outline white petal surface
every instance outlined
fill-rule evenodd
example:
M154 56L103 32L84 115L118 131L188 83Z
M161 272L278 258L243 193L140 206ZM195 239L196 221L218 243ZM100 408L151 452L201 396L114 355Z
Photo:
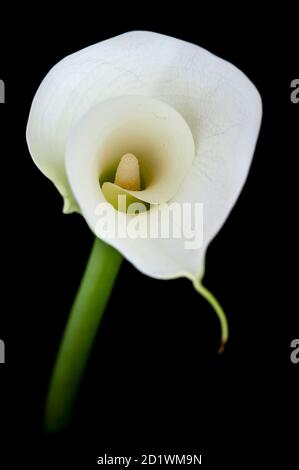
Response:
M204 244L199 250L185 250L184 240L172 239L117 239L109 242L118 249L141 271L154 277L169 278L184 275L190 277L203 275L204 256L207 246L225 221L241 190L247 176L260 126L262 106L259 94L247 77L235 67L198 46L155 33L138 31L128 33L94 45L65 58L52 69L42 83L33 101L27 128L27 140L32 157L38 166L55 184L65 199L65 212L76 210L78 206L92 229L95 230L94 204L103 197L95 186L94 178L89 167L80 183L75 160L68 154L68 177L66 172L65 161L66 148L71 131L75 125L78 133L84 114L97 104L105 100L123 95L136 95L147 96L163 101L180 113L190 128L195 142L195 156L192 166L176 194L172 199L181 202L202 202L204 206ZM82 184L87 186L89 180L91 186L82 192Z

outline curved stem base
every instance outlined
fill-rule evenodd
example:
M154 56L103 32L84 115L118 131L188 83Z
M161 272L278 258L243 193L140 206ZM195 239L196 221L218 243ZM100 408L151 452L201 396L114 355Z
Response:
M122 257L115 249L96 238L78 291L69 316L54 368L49 388L46 406L45 423L46 431L51 432L59 431L65 428L69 423L79 387L97 331L122 261Z

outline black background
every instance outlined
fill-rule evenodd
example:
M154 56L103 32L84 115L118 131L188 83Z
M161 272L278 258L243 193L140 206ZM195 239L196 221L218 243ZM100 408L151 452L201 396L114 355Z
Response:
M298 38L295 10L274 13L272 9L263 19L258 12L241 8L225 14L216 8L209 14L188 5L163 10L149 5L120 8L116 6L72 12L62 18L60 9L51 12L41 5L33 15L18 13L19 23L10 12L1 19L7 28L1 30L0 78L6 83L6 105L0 105L1 190L2 194L1 227L2 288L0 334L6 345L6 364L0 368L1 392L1 422L0 463L5 451L9 458L3 468L28 461L32 467L40 458L44 466L82 461L82 468L94 468L97 455L136 455L140 452L153 453L203 452L205 466L236 463L242 468L245 463L296 461L296 428L298 433L298 366L290 363L290 341L299 337L297 297L298 288L297 259L298 122L299 106L290 102L290 83L298 74ZM25 129L31 101L39 84L50 68L66 55L91 44L133 29L157 31L193 42L232 62L249 76L261 93L264 109L262 128L249 178L239 200L221 232L211 244L208 251L205 283L220 300L229 318L231 339L223 356L216 355L220 333L217 319L207 304L195 292L188 280L159 281L144 276L124 261L97 338L82 385L71 427L61 435L45 436L42 429L43 407L50 373L70 307L83 271L93 237L80 215L62 215L62 200L52 185L33 164L26 146Z

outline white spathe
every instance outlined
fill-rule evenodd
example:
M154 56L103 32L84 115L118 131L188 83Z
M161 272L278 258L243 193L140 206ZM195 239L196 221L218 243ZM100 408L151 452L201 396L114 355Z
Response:
M142 100L146 97L153 99L148 101L166 107L172 117L176 114L181 122L186 153L179 152L183 160L175 159L177 167L170 164L171 179L163 185L163 177L158 183L160 194L155 202L172 201L204 204L204 243L199 250L186 250L182 239L105 239L116 248L141 271L156 278L172 278L182 276L203 278L204 270L204 257L208 245L224 223L237 199L246 179L255 148L261 122L262 108L260 96L255 87L243 73L231 64L195 45L170 37L151 32L133 31L99 43L82 50L63 59L47 75L40 86L32 103L27 129L27 141L33 159L42 172L51 179L64 198L64 212L80 211L95 232L95 203L105 200L98 182L101 156L82 151L86 136L86 124L90 125L90 149L101 135L94 124L101 113L102 107L119 100ZM182 141L175 131L173 138ZM147 213L137 217L148 217Z

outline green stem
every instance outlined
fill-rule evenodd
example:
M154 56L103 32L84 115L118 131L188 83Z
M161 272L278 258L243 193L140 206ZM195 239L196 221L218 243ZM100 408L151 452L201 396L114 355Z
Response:
M218 317L220 323L221 331L221 343L218 352L222 353L228 340L229 334L228 324L226 316L221 306L217 300L211 292L196 279L193 279L193 283L194 287L198 293L202 295L209 303L213 308Z
M99 323L102 317L122 261L122 256L110 246L96 237L81 283L71 310L54 368L47 398L45 422L46 431L52 432L61 430L67 426L72 415L72 411L92 346L96 336Z

